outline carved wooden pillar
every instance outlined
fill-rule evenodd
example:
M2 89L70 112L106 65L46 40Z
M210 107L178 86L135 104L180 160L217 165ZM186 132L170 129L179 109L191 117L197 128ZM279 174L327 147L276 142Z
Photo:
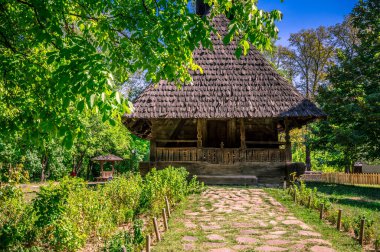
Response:
M236 120L234 119L229 119L227 123L227 147L235 147L236 135Z
M197 161L201 161L203 159L202 156L202 138L203 124L203 120L201 119L197 119Z
M202 119L197 119L197 148L201 148L202 146L202 139L203 121Z
M246 139L245 128L244 119L242 118L240 118L240 161L245 162L246 160Z
M245 139L246 141L245 134L245 127L244 120L242 117L240 120L240 145L241 149L245 149L246 147L246 146Z
M290 139L290 134L289 122L288 118L285 118L285 149L286 161L292 162L291 144Z

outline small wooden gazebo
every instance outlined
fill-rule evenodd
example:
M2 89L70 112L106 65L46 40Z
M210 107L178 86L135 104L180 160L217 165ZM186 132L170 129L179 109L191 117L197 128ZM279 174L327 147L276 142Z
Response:
M119 157L112 154L108 154L110 155L103 155L95 157L90 160L94 161L98 161L100 164L100 169L101 169L100 173L100 177L97 177L96 180L98 181L102 181L107 180L113 177L114 171L114 166L115 162L118 162L123 160L123 159ZM110 171L104 171L104 163L107 163L105 162L110 162L111 164L112 170Z

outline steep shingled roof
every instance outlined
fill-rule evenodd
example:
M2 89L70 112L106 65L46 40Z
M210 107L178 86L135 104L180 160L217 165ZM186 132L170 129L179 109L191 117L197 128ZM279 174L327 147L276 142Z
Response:
M213 51L200 48L193 52L194 61L203 68L204 73L192 72L193 83L185 86L180 90L174 85L162 80L155 88L152 84L138 97L134 104L134 113L126 116L127 118L144 119L171 118L264 118L273 117L282 118L286 117L309 118L316 118L326 116L315 104L305 98L271 66L260 52L252 47L247 55L237 59L235 55L236 42L225 46L220 38L213 33L212 38L214 47ZM226 33L229 20L222 15L213 19L214 26L222 36Z

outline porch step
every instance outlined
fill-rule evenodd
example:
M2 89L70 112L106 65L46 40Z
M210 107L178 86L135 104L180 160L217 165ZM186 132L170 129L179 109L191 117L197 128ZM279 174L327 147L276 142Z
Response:
M207 185L257 185L258 181L258 177L251 175L197 175L197 179L202 182L203 182Z

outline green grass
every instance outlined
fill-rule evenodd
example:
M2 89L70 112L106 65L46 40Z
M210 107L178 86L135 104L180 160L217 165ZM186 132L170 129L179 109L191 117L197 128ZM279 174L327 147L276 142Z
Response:
M334 227L328 224L323 221L319 220L319 215L318 211L308 209L303 206L296 205L292 200L292 198L285 193L282 189L270 189L268 188L264 190L267 192L286 207L289 211L293 212L296 217L313 227L316 231L322 234L323 238L331 242L334 248L338 251L346 252L357 251L362 251L362 249L358 243L346 233L337 231Z
M344 210L342 212L349 212L355 215L365 216L371 219L380 226L380 187L362 186L332 184L316 182L312 183L307 181L306 186L312 188L316 187L319 193L320 194L327 198L335 205Z

